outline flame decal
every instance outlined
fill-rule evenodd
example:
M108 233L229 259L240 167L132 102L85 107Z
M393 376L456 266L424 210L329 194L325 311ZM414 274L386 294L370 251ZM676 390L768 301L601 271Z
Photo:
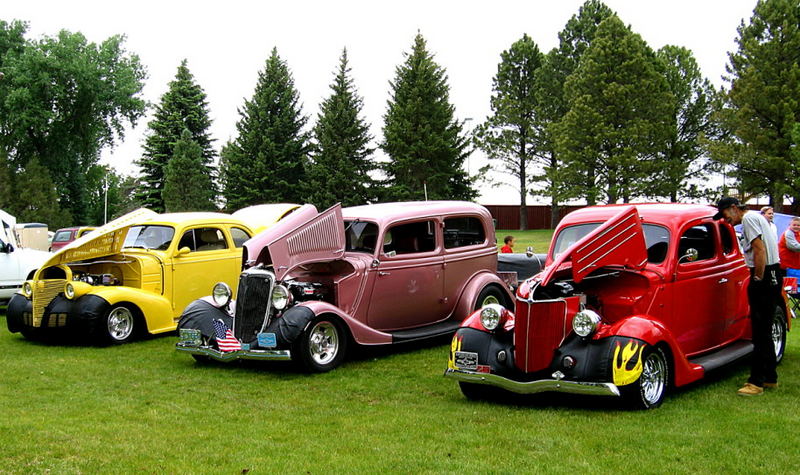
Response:
M454 335L451 343L451 347L448 364L448 369L457 369L455 365L455 353L461 350L463 336L458 335Z
M642 372L642 360L641 356L645 346L645 343L640 344L631 339L626 346L622 349L620 359L620 352L621 346L619 342L616 343L613 360L613 383L618 386L628 385L638 380ZM632 369L628 369L629 363L636 355L636 362Z

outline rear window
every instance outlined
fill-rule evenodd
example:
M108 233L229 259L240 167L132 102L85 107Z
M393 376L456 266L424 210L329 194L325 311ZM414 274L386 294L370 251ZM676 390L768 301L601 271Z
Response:
M446 249L484 244L486 238L482 222L479 218L473 217L459 217L457 218L446 218L444 221L444 245Z
M71 240L72 233L73 232L68 230L66 231L58 231L53 238L53 242L67 242Z

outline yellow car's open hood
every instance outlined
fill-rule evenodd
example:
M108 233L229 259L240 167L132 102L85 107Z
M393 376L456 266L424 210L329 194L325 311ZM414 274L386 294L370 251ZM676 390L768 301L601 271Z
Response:
M58 251L43 265L41 269L45 268L119 253L122 248L128 229L132 226L158 215L158 213L145 208L140 208L116 219L75 240Z

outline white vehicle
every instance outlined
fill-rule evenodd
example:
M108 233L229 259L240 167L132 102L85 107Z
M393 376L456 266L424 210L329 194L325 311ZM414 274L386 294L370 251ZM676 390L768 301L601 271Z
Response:
M21 287L24 281L32 278L35 271L50 257L52 253L36 250L19 248L14 231L17 219L0 209L0 302L6 302Z

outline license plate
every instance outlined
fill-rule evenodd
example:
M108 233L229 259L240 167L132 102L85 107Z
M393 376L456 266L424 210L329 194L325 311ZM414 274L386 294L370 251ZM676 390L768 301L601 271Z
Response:
M200 346L202 342L201 334L200 330L196 329L179 329L179 343L180 343L186 346Z
M259 333L257 336L258 345L263 348L273 348L277 346L276 333Z
M454 356L455 366L460 369L476 370L478 366L478 354L474 352L470 352L456 351Z

